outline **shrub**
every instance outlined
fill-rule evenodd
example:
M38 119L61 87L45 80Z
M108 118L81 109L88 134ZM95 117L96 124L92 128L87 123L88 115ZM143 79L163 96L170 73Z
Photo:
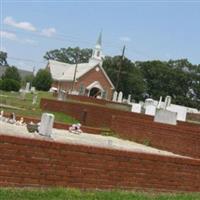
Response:
M18 81L11 79L5 79L1 81L0 85L0 89L6 91L19 91L20 87L20 83Z
M48 70L40 69L37 73L33 81L33 85L35 86L37 90L48 91L50 88L53 81L52 78L51 74Z

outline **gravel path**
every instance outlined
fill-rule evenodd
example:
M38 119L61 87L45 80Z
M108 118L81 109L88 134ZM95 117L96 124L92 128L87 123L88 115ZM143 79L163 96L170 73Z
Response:
M160 150L130 141L126 140L119 139L114 137L108 136L95 135L86 133L77 134L71 133L67 130L53 129L53 133L51 139L52 140L64 143L68 143L79 144L94 146L107 148L123 150L137 152L156 154L169 156L173 156L184 157L172 153L170 152ZM31 138L37 138L41 139L45 136L41 136L37 133L29 133L27 130L26 126L19 126L0 121L0 135L4 134L5 135L11 135L24 137Z

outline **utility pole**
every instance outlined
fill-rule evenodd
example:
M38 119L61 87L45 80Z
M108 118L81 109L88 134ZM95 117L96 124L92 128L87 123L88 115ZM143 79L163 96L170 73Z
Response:
M126 49L125 44L122 51L122 56L121 57L118 71L117 76L117 80L115 88L116 92L117 91L119 84L121 71L123 63L125 51L125 47Z
M75 63L76 61L75 66L74 74L73 81L71 90L71 94L73 92L76 80L76 76L78 64L79 56L79 52L76 53Z

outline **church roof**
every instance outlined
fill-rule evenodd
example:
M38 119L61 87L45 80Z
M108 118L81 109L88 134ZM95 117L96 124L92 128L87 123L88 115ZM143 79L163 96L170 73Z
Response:
M74 76L74 72L76 64L70 64L57 61L53 60L49 60L47 65L49 68L53 79L59 81L73 81ZM95 67L98 66L102 69L103 73L113 88L114 88L113 84L112 83L104 70L101 66L100 62L97 60L90 60L89 63L81 63L77 65L76 79L78 79Z

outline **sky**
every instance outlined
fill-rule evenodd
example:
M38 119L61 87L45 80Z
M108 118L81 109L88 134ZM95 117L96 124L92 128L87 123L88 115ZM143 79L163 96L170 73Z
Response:
M172 1L156 0L152 1L144 0L137 1L126 0L122 1L118 0L92 0L76 0L72 1L62 0L31 0L0 0L0 20L1 22L0 27L1 51L6 51L8 54L8 63L22 69L30 70L34 69L45 68L46 62L43 57L47 51L55 49L71 47L92 48L94 47L98 36L101 31L103 36L102 45L104 55L109 56L121 55L123 45L126 45L125 56L134 61L158 60L163 60L187 58L192 64L200 64L200 0L192 1L180 1L176 0Z

